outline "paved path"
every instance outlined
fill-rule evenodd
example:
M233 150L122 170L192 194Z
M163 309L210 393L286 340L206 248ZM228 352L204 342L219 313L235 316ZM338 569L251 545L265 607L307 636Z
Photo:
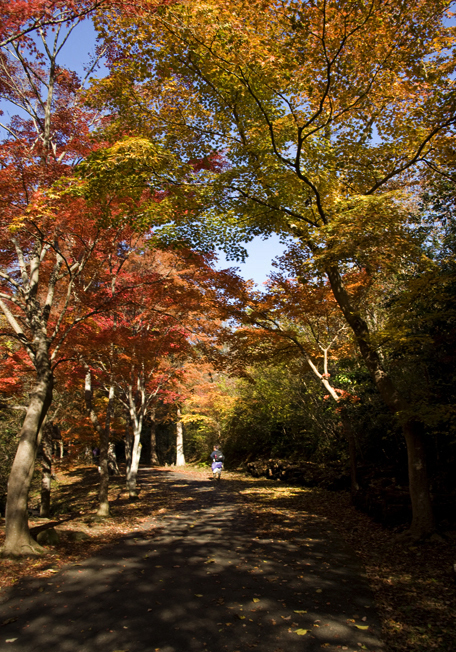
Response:
M378 638L379 626L371 594L354 555L324 520L305 514L283 526L295 530L291 539L257 539L255 524L243 513L229 485L166 471L142 471L142 481L160 485L163 491L172 492L179 510L141 528L119 544L78 565L71 566L50 578L25 581L12 588L0 609L0 622L17 619L0 627L0 652L250 652L309 652L322 649L379 652L385 650Z

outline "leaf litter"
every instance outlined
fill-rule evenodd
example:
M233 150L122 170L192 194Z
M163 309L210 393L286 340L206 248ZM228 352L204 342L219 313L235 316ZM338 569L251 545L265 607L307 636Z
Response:
M256 479L237 473L225 472L225 485L239 501L239 509L246 515L258 520L258 537L271 542L293 538L296 530L288 525L298 522L304 512L309 516L326 517L355 551L362 562L375 597L382 624L382 636L390 652L449 652L456 638L456 620L452 617L456 610L456 590L453 567L456 532L447 532L446 536L417 545L411 545L394 531L386 530L350 505L349 494L279 484L262 478ZM4 559L0 568L0 601L2 591L25 577L49 577L68 564L76 565L140 527L146 521L151 521L167 512L179 512L181 502L154 487L145 486L137 501L130 503L124 487L124 479L121 475L110 479L111 519L96 520L98 473L94 467L80 466L69 471L62 467L56 469L57 484L52 497L54 505L67 505L66 513L56 514L51 521L31 517L30 526L54 525L61 536L61 541L57 546L47 548L45 556L34 559ZM208 471L188 466L174 471L200 479ZM74 544L67 536L72 531L84 531L91 538ZM31 494L30 508L36 508L40 496ZM4 535L4 519L0 519L0 546ZM309 630L298 628L294 633L304 636ZM152 537L161 530L152 528L146 535ZM288 520L287 526L276 521L277 517ZM355 624L356 629L367 630L369 626ZM311 539L307 539L305 547L312 547ZM293 613L307 613L304 609ZM272 617L268 622L277 624Z

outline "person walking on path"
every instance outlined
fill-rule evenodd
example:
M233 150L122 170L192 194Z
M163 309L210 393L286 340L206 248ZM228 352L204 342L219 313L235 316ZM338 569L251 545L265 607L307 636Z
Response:
M219 444L213 447L213 452L211 453L212 465L212 470L214 479L220 480L222 470L223 466L224 456L221 450Z

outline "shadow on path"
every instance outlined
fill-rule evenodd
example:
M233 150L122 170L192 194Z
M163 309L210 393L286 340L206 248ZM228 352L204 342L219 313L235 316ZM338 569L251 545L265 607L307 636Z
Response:
M256 537L255 524L246 516L228 482L217 483L173 472L142 470L141 480L172 494L180 508L157 521L149 521L119 544L78 565L71 566L50 578L25 581L9 590L7 601L1 606L0 650L28 652L221 652L298 652L320 650L367 650L371 652L385 651L378 637L380 629L371 594L355 557L324 519L304 513L288 525L294 535L285 539L261 539Z

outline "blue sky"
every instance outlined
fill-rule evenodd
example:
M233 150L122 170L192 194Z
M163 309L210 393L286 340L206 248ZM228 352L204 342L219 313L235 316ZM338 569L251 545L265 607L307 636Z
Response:
M272 260L283 252L285 247L280 242L278 236L272 236L266 240L262 240L259 236L249 243L245 245L249 255L245 263L239 263L226 260L222 252L219 255L219 268L232 267L238 267L241 275L246 279L253 279L258 286L266 281L269 273L272 269Z

